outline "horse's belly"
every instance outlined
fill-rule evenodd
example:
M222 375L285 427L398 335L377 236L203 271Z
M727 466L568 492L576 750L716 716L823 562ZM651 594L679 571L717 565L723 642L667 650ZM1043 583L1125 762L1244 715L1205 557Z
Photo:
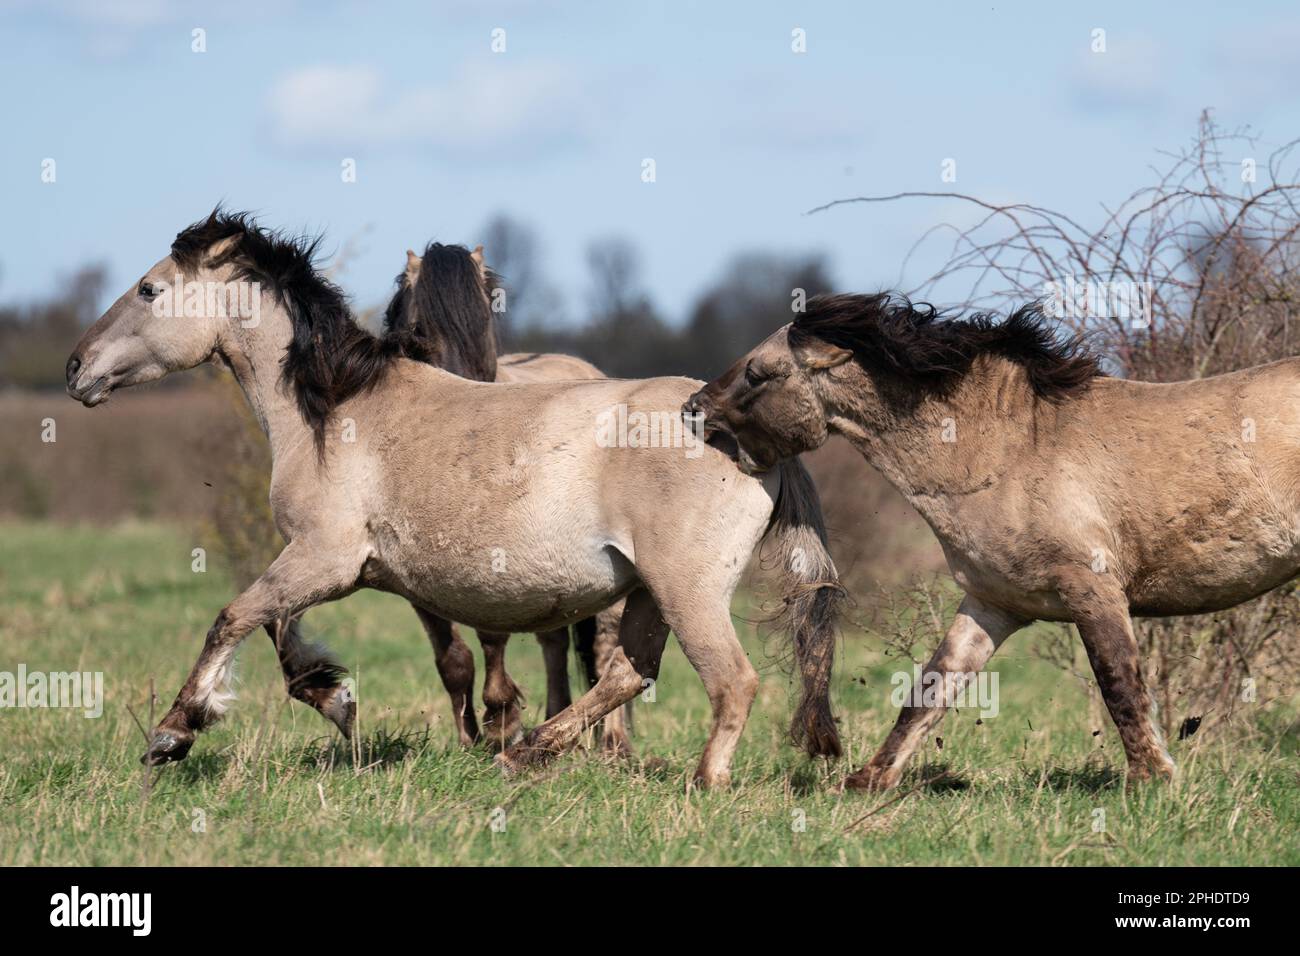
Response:
M1131 610L1134 615L1156 617L1208 613L1233 607L1260 595L1291 580L1300 570L1300 553L1286 556L1260 555L1257 561L1243 563L1223 561L1220 565L1212 561L1201 567L1192 569L1160 569L1134 583L1129 592Z
M426 550L380 553L367 570L374 585L398 594L439 616L480 629L503 632L543 630L567 625L604 609L628 593L638 580L632 564L613 546L569 540L544 545L508 539L498 544L487 540L470 546L436 546L436 540Z

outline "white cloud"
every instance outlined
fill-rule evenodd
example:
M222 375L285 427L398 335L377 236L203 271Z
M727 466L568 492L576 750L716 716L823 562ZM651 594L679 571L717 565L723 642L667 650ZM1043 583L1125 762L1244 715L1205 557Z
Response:
M526 145L534 149L584 142L591 131L599 97L584 89L570 69L550 63L491 62L466 66L443 84L400 88L386 81L371 67L327 65L308 67L285 75L273 85L266 104L274 142L287 149L342 148L361 152L368 145L425 147L460 155L486 155L502 147Z

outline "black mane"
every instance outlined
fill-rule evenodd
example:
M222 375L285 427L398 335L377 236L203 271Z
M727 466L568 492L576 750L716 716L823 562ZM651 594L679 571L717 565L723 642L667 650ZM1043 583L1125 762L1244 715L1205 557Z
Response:
M1097 358L1078 336L1060 340L1037 302L1023 306L1004 319L986 312L952 319L930 305L911 303L906 297L884 293L873 295L825 295L812 298L790 327L789 342L794 347L814 338L852 351L859 364L895 373L933 391L944 392L955 386L981 354L998 356L1023 366L1035 395L1057 401L1085 390L1093 379L1102 374Z
M258 226L249 213L228 213L219 207L206 219L195 223L178 233L170 253L180 269L191 273L199 265L217 266L228 263L235 265L237 278L259 282L273 290L291 316L293 336L282 362L282 384L293 391L301 415L313 431L318 454L324 454L324 433L334 409L349 398L374 387L400 353L396 343L379 339L356 324L343 291L318 273L315 262L321 238L294 237ZM208 259L209 251L222 240L235 240Z
M467 379L492 382L496 376L497 352L496 332L490 301L496 277L480 267L469 250L459 245L446 245L434 242L427 245L423 253L418 277L413 288L405 271L397 276L397 289L385 312L383 338L395 345L404 356L439 367Z

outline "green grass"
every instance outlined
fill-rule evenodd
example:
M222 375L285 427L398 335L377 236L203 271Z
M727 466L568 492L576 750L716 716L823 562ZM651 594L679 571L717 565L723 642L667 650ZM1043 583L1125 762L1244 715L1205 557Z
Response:
M708 706L700 682L675 646L666 655L655 703L637 703L636 759L617 762L586 747L543 770L508 782L495 771L487 753L454 748L448 705L418 622L403 601L368 591L308 614L307 633L327 641L359 679L360 759L308 708L286 701L270 641L260 631L249 638L240 656L240 700L224 722L200 738L186 762L159 770L146 800L138 758L143 744L127 706L147 719L149 681L156 680L160 713L185 677L211 621L233 592L222 574L190 571L192 541L173 528L150 525L80 530L31 523L0 525L0 671L103 671L107 690L104 715L92 720L72 710L0 709L0 864L1163 864L1300 864L1300 750L1292 711L1274 704L1231 732L1172 744L1182 772L1177 785L1124 791L1120 747L1109 722L1093 727L1083 686L1031 655L1028 640L1013 641L994 661L1000 676L1001 714L980 723L966 710L950 715L914 763L897 797L835 794L833 785L870 755L893 721L888 676L900 666L883 658L879 641L855 632L846 636L834 696L851 756L835 766L807 760L783 740L792 694L784 672L767 664L763 641L743 621L738 628L764 680L726 791L688 793L686 784L708 731ZM531 636L513 642L509 669L528 694L527 724L538 723L544 695L540 655ZM490 826L496 809L504 809L504 833ZM1098 809L1105 812L1104 832L1093 832Z

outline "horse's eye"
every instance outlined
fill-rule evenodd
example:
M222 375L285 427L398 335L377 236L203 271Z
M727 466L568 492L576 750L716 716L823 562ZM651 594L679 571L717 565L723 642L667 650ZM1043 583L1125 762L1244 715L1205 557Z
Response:
M142 280L138 288L138 294L147 299L153 299L158 293L157 288L150 282L146 280Z
M756 371L752 365L747 365L745 371L745 379L747 384L751 387L756 387L761 384L766 380L766 376L762 375Z

